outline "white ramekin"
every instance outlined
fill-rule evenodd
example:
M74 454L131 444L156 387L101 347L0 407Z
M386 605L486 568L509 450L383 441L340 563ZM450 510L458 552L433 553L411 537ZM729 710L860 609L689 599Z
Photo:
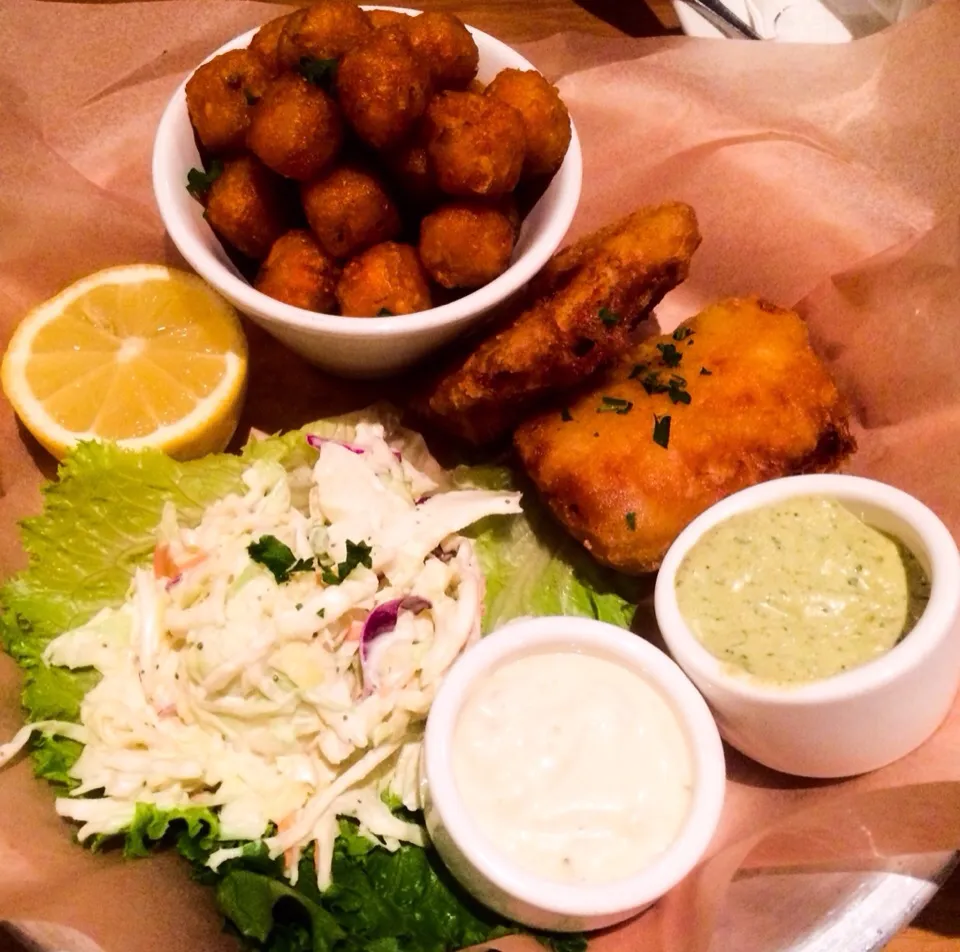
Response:
M544 617L513 622L482 640L457 661L443 681L428 716L422 763L422 782L427 829L438 854L461 884L483 903L511 919L532 927L557 931L593 930L612 925L639 913L680 881L700 860L711 841L721 813L725 789L724 756L719 734L705 702L682 672L664 653L631 632L593 620L569 617ZM674 843L649 866L630 878L591 886L569 885L545 880L517 867L480 833L457 791L451 758L454 730L461 710L475 683L500 665L526 655L552 650L581 652L606 658L632 669L658 690L671 706L688 741L694 764L693 797L689 814Z
M948 529L930 509L907 493L874 480L844 475L804 475L770 481L741 491L708 509L682 532L665 556L656 584L655 607L659 628L672 656L702 692L713 711L724 739L754 760L781 772L816 778L844 777L876 769L903 756L921 744L944 721L960 684L960 555ZM793 685L768 684L740 673L711 654L696 638L678 610L674 576L687 553L706 531L736 514L787 499L814 495L833 498L873 526L900 539L916 556L932 582L929 604L914 629L889 652L861 666L822 680Z
M276 300L256 290L239 274L203 217L203 209L186 191L187 172L201 163L186 108L185 83L177 89L163 113L155 138L152 166L155 199L168 234L189 265L241 311L277 339L319 367L344 377L365 378L380 377L402 370L496 312L532 279L560 244L574 216L580 195L582 175L581 149L575 128L564 162L533 209L525 216L510 268L490 283L452 302L419 313L366 319L314 313ZM480 50L479 81L488 82L503 68L536 69L533 65L507 44L468 26ZM226 43L204 60L247 45L256 31L252 30ZM419 11L404 8L365 7L369 9L393 9L412 15Z

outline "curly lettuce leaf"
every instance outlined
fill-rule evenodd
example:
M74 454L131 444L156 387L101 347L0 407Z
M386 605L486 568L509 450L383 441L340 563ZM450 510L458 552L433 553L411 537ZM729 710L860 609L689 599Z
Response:
M254 460L273 460L291 469L314 461L305 433L350 441L358 421L382 422L409 460L444 484L513 489L513 476L506 468L459 468L451 478L441 470L419 435L400 427L395 410L382 406L309 425L301 430L249 443L240 456L223 454L181 464L155 451L130 451L99 443L82 443L61 466L57 481L44 488L44 511L21 525L29 567L0 588L0 639L24 671L23 707L29 719L78 720L83 697L97 681L97 672L47 667L41 656L50 639L86 621L103 608L123 602L136 567L150 561L164 503L173 501L184 524L196 523L209 503L243 488L241 473ZM198 877L216 884L221 910L249 945L265 952L441 952L505 935L511 928L462 892L428 851L408 845L391 854L343 827L336 846L333 887L321 897L308 867L295 888L284 882L279 866L258 853L229 862L216 875L202 865L219 842L216 815L202 808L164 811L142 803L122 840L126 856L144 856L155 843L171 841L196 866ZM514 617L538 614L578 614L628 626L633 606L614 588L615 578L597 567L552 524L530 495L522 517L486 520L471 530L487 579L485 625L487 632ZM31 746L35 772L64 791L76 785L69 772L81 750L79 743L56 736L35 738ZM540 937L560 952L576 952L586 946L580 937Z

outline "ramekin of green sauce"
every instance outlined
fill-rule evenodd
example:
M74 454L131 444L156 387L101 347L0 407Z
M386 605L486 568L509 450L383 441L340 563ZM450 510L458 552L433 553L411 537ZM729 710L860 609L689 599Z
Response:
M847 776L879 768L918 747L946 717L960 684L960 552L945 525L927 506L905 492L873 480L843 475L808 475L775 480L746 489L718 503L691 523L667 552L656 583L655 604L658 623L670 653L707 698L725 739L748 756L773 769L810 778Z

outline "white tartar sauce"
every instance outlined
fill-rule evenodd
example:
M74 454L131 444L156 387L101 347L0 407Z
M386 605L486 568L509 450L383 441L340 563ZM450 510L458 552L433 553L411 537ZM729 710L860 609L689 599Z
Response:
M459 794L482 834L518 867L543 878L574 884L601 884L639 873L674 841L689 811L694 768L691 752L677 717L660 692L632 670L600 656L562 651L530 655L505 663L479 682L464 704L455 727L452 763Z

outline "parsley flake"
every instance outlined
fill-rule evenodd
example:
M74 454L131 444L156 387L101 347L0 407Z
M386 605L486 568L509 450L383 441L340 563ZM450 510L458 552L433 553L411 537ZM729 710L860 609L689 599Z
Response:
M192 168L187 172L187 189L188 193L199 200L208 192L213 184L223 172L223 165L220 160L215 159L210 162L208 170Z
M669 415L660 416L654 415L653 441L662 447L666 449L669 443L671 418Z
M597 408L597 413L606 412L612 412L622 416L629 413L633 406L632 402L622 398L607 396L601 396L601 406Z
M389 309L383 306L376 314L377 317L382 317L395 316L393 312Z
M682 341L694 334L692 328L680 326L673 332L672 336L675 341Z
M649 364L643 363L639 363L634 365L628 376L628 379L636 379L647 370Z
M307 56L302 56L297 67L299 74L313 84L319 87L326 87L332 85L336 77L338 62L337 58L324 59Z
M292 573L308 571L314 569L314 559L297 559L291 549L273 535L264 535L250 543L247 548L248 553L253 561L266 567L273 575L278 584L288 581Z
M682 355L673 344L657 343L657 348L661 353L661 359L667 368L674 368L678 366L682 359Z
M708 376L712 375L712 371L709 370L705 367L701 367L699 374L704 376Z
M323 566L321 578L326 585L338 585L346 579L355 568L361 566L372 568L371 547L365 542L355 542L346 540L346 558L336 566L336 573L333 572L331 567Z
M564 407L561 411L561 420L564 422L572 422L573 418L569 408Z
M668 387L660 381L658 372L653 371L646 374L641 382L641 384L648 395L667 392Z
M691 396L686 389L686 379L678 375L672 375L666 391L673 404L681 403L688 404L691 402Z
M612 327L619 323L620 319L620 315L604 306L599 309L598 316L602 323L608 327Z
M319 608L316 613L317 617L321 618L321 619L325 617L325 608Z
M625 514L625 521L627 526L630 531L635 531L636 527L636 515L634 511L630 511Z

